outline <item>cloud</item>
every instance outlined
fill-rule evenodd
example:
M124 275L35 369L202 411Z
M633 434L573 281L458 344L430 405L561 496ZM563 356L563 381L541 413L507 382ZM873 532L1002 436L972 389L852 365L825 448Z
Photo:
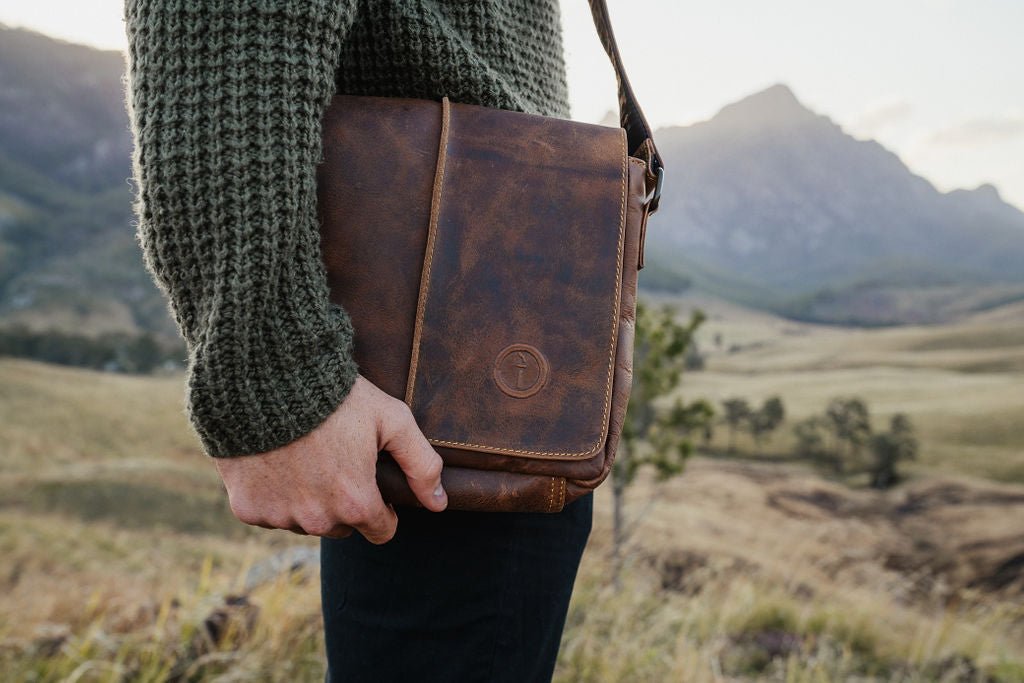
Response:
M997 118L973 119L936 131L927 138L926 142L930 144L951 147L964 147L984 145L1003 142L1019 137L1024 136L1024 116L1008 116Z

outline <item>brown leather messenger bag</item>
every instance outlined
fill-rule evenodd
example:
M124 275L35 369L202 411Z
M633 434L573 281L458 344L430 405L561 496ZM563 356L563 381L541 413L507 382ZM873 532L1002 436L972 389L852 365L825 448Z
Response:
M321 245L332 300L349 311L355 331L355 359L363 375L382 390L406 402L425 436L445 461L442 476L451 509L554 512L602 483L611 470L631 389L636 291L647 219L657 208L664 176L664 167L622 66L604 0L590 0L595 26L617 74L621 127L604 126L448 101L335 95L323 118L323 162L317 168ZM383 451L378 459L378 482L386 502L417 505L398 465Z

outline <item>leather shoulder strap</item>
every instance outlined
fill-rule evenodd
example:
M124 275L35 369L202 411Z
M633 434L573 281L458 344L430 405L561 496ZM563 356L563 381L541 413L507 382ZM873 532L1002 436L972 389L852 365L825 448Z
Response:
M595 26L601 41L615 70L618 84L618 96L621 126L626 130L629 149L632 155L647 141L651 149L652 173L659 174L664 167L663 160L655 147L652 132L637 101L624 69L611 24L607 6L605 0L589 0Z

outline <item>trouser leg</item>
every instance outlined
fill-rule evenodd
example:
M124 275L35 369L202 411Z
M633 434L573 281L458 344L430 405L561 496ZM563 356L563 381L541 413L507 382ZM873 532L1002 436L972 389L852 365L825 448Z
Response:
M399 522L395 539L377 547L356 534L347 539L322 539L321 574L325 637L330 680L341 683L405 681L510 682L550 681L580 558L592 526L592 493L570 504L560 514L451 512L433 513L419 509L398 508Z

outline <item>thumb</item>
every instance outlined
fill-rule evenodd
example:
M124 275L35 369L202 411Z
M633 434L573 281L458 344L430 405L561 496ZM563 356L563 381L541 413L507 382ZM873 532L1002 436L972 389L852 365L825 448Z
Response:
M441 511L447 507L448 499L441 482L442 460L427 440L419 428L408 406L403 402L396 400L393 409L386 411L380 422L380 450L388 451L404 473L411 489L418 500L427 508L433 511Z

